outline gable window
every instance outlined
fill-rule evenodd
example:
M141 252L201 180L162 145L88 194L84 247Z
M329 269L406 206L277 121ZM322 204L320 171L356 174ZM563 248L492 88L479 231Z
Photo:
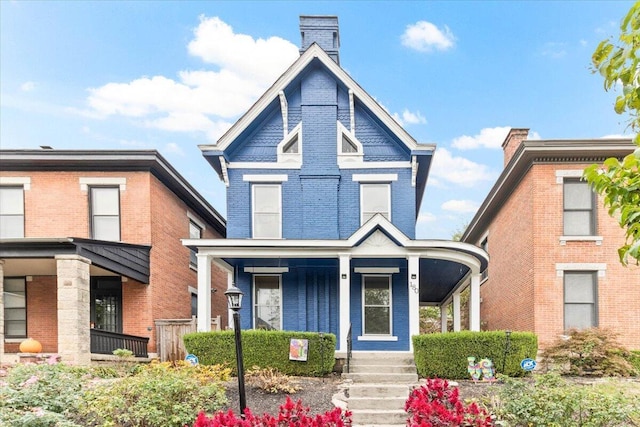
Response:
M299 152L298 135L296 134L293 139L283 146L282 152L285 154L298 154Z
M391 276L371 275L373 276L363 276L363 335L391 335Z
M253 213L252 224L253 238L273 238L277 239L281 238L281 184L252 184L252 205Z
M118 187L91 187L90 192L91 228L91 238L99 240L116 241L120 241L120 193Z
M358 148L356 144L345 134L342 134L341 153L343 154L356 153L358 152Z
M26 282L25 278L10 278L6 277L4 280L4 289L3 293L4 303L4 330L5 338L27 338L26 299Z
M302 161L302 125L300 122L291 132L287 133L283 139L279 143L277 147L277 162L280 163L286 162L294 166L300 166Z
M390 221L391 220L390 199L390 183L361 183L361 198L360 202L361 208L361 224L365 223L378 212Z
M190 219L189 224L189 239L202 239L202 228L197 223ZM194 249L190 249L190 267L197 270L197 251Z
M278 330L282 330L281 313L281 296L280 275L254 275L254 294L253 298L254 304L254 311L253 316L255 329Z
M564 208L563 219L564 235L569 236L591 236L595 234L595 196L588 183L579 179L565 178L563 184L563 198Z
M565 330L574 328L583 329L598 326L597 313L597 272L585 271L564 271L564 324Z
M0 189L0 238L24 238L24 190L22 186L2 186Z

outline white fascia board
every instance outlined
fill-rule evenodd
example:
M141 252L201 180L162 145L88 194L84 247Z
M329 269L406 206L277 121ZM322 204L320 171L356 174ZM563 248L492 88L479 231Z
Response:
M324 50L314 43L302 54L254 104L217 142L213 149L224 150L257 118L259 114L279 96L279 92L284 90L302 71L312 60L317 59L335 75L348 89L352 90L355 96L370 110L408 147L412 150L421 148L414 139L395 120L387 111L383 108L352 79L339 65L330 58ZM201 145L199 149L203 150L212 146Z

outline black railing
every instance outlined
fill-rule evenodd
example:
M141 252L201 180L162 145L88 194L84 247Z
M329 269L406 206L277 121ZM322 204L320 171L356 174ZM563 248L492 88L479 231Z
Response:
M113 354L113 351L117 349L127 349L133 352L134 357L148 357L147 346L149 339L148 337L142 337L110 332L97 329L90 329L91 345L91 353L102 354Z
M350 362L352 355L352 325L350 324L347 335L347 348L346 369L346 373L350 373Z

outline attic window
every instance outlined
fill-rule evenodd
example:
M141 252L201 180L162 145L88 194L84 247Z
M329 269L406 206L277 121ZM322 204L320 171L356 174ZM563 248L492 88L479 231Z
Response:
M300 123L281 140L277 147L277 163L289 163L295 166L300 166L302 162L302 124Z
M299 152L298 135L296 134L292 139L283 146L282 152L285 154L298 154Z
M358 140L354 134L338 121L337 126L337 146L338 162L339 166L344 166L348 164L359 163L363 161L364 152L362 143Z
M358 149L356 145L344 134L342 136L342 141L341 152L344 154L353 153L357 153Z

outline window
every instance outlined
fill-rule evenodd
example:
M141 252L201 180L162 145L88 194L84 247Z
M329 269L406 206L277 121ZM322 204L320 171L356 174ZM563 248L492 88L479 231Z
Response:
M481 249L483 249L488 255L489 251L488 242L488 237L485 237L482 241L480 245ZM488 278L488 266L481 274L481 280L484 280Z
M390 184L386 183L368 183L366 184L361 184L361 224L363 224L377 213L381 213L386 219L391 220L390 209Z
M587 182L582 181L579 179L564 179L563 185L564 205L564 235L569 236L590 236L595 234L595 218L594 211L595 199L594 194Z
M25 278L10 278L6 277L4 280L4 290L3 294L4 302L4 330L5 338L27 338L26 301L26 282Z
M597 315L597 272L564 271L564 324L565 330L573 328L582 329L598 326Z
M391 335L391 276L363 276L363 335Z
M202 228L192 220L189 220L189 239L202 239ZM194 249L190 249L190 267L197 270L197 251Z
M253 238L281 238L281 184L252 184L253 200L253 222L252 226L253 234Z
M110 332L122 333L122 286L120 278L92 278L90 296L90 321L93 328Z
M16 187L10 187L0 187L0 238L24 238L24 190L22 186Z
M197 293L192 292L190 293L191 303L191 315L192 317L195 316L197 317L197 311L198 303L197 305L198 298Z
M119 187L91 187L90 197L91 217L91 238L99 240L120 241L120 200Z
M286 143L283 147L282 152L285 154L298 154L299 152L298 135L296 134L293 138L293 139Z
M281 315L281 303L280 280L280 275L254 275L254 329L278 330L282 330Z
M341 152L343 154L356 153L358 152L358 148L356 144L347 136L344 134L342 135Z

